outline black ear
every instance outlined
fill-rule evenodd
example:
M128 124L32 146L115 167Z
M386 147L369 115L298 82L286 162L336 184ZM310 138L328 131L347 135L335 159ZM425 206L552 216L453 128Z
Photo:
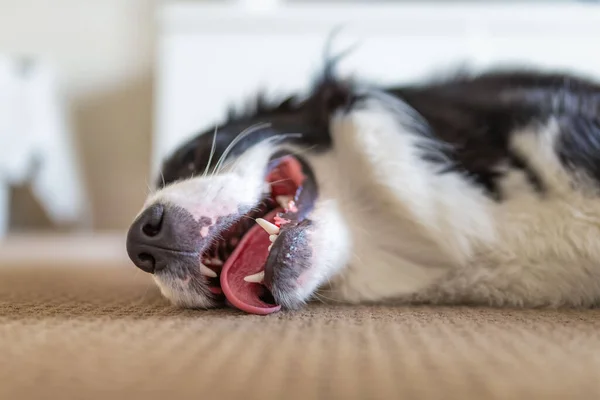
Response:
M348 81L344 81L330 77L327 79L322 79L316 83L310 96L306 101L303 108L304 119L308 122L310 128L302 132L304 137L308 142L323 143L326 147L331 145L330 123L332 115L339 111L349 110L355 101L355 95L353 85Z
M337 54L332 54L332 48L333 42L336 36L340 31L342 27L336 27L330 34L327 40L324 51L324 67L319 77L317 77L315 87L313 92L321 118L329 119L330 114L341 108L347 108L353 103L353 86L350 80L343 80L338 78L336 69L342 59L352 52L355 46L350 47L343 51Z
M311 125L315 130L314 134L329 136L329 126L332 115L339 110L349 110L355 101L355 96L352 83L349 81L340 80L331 75L323 75L321 79L317 81L310 96L305 104Z
M346 109L350 107L354 100L353 92L351 83L346 81L331 80L329 81L322 82L315 93L317 97L316 99L320 107L318 107L323 118L329 118L331 114L340 109Z

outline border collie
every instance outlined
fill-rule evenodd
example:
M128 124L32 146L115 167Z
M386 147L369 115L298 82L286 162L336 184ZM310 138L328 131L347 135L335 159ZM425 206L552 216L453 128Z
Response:
M301 307L310 299L346 303L387 302L535 307L590 307L598 304L600 295L600 85L576 76L516 70L456 76L446 80L412 86L379 88L336 77L330 63L307 95L271 103L260 96L253 110L230 114L225 122L187 142L165 161L156 191L151 193L128 232L127 251L135 266L152 274L163 295L180 307L209 308L228 304L249 313L262 314Z

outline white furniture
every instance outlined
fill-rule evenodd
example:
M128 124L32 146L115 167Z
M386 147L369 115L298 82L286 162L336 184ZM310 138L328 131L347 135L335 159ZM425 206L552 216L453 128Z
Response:
M7 233L9 218L9 190L11 185L29 183L35 196L52 221L58 224L80 221L85 211L86 203L84 187L79 174L80 167L76 160L74 144L57 88L56 78L53 70L50 66L31 60L0 55L0 239Z
M509 4L461 3L332 3L328 4L272 1L262 1L260 6L250 7L251 1L240 1L222 5L213 5L200 2L170 2L159 10L159 35L156 115L153 168L155 174L162 158L181 142L200 130L208 129L224 115L225 107L232 102L239 104L262 86L277 94L305 88L310 79L320 68L325 40L332 29L342 24L344 28L335 43L335 49L342 50L354 42L360 45L340 66L343 74L355 73L360 77L383 83L402 83L427 76L464 62L476 68L499 64L525 65L574 71L600 77L600 52L597 47L600 36L600 6L592 3Z

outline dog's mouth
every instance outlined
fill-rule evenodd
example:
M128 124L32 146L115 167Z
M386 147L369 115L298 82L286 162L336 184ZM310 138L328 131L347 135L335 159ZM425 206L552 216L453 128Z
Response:
M277 238L280 228L290 221L298 222L304 219L313 206L317 196L315 180L309 168L297 158L286 154L272 159L267 169L265 184L269 191L259 205L220 235L221 239L204 252L202 258L201 273L209 279L209 288L214 295L223 296L229 304L245 312L264 315L278 311L281 307L276 302L269 289L269 283L264 281L264 269L272 246L278 246Z

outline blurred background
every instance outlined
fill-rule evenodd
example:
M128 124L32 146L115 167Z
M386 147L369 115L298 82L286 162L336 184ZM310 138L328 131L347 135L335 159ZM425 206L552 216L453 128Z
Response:
M429 77L462 64L477 69L497 65L522 65L578 72L600 78L600 55L597 44L600 34L600 3L596 1L386 1L247 0L227 1L77 0L0 0L0 239L9 244L11 238L53 237L58 233L63 237L109 237L118 244L155 180L160 160L183 140L219 121L229 103L240 104L260 87L274 94L303 90L320 67L325 40L335 27L343 28L333 47L341 51L351 45L358 45L341 65L341 73L378 83L398 84Z

